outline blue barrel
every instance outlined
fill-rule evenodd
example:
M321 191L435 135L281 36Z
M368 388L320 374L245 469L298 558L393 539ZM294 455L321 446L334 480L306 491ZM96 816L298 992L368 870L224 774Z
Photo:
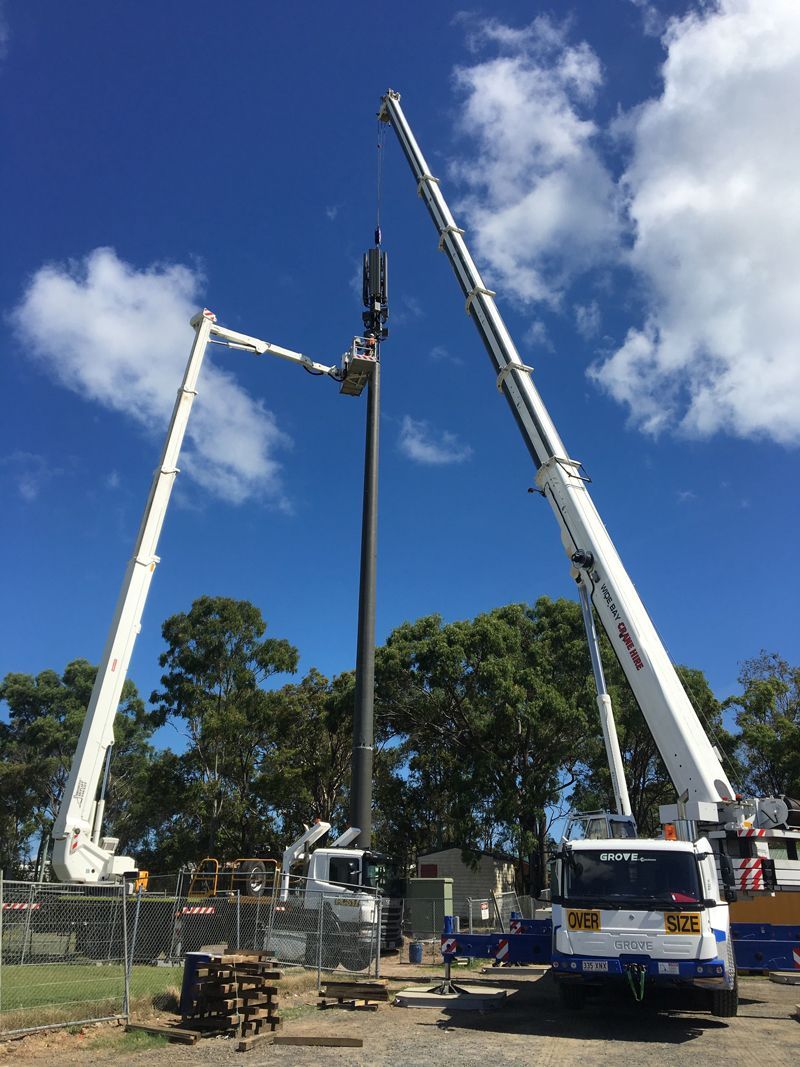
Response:
M423 943L418 941L412 941L409 945L409 964L421 964L423 961Z
M180 1013L184 1014L190 1011L195 998L194 989L197 979L196 970L209 962L211 957L208 953L198 952L186 952L184 962L184 968L179 1007Z
M443 930L443 934L448 935L452 934L456 932L455 920L454 916L446 915L444 917Z

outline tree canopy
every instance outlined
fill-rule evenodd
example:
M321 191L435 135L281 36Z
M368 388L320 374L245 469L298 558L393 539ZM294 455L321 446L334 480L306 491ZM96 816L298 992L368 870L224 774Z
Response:
M396 627L376 654L375 845L409 865L421 853L455 845L465 850L504 850L536 881L555 824L565 810L614 807L579 605L572 601L541 598L533 605L512 604L454 623L433 614ZM278 854L316 815L343 828L347 822L354 688L352 670L329 680L312 666L300 680L280 680L296 672L300 652L285 639L269 635L260 610L248 601L203 596L163 624L162 678L147 711L131 680L126 681L119 710L107 810L107 827L141 866L164 873L209 854L227 857ZM60 673L8 674L0 684L8 721L0 721L0 861L8 874L41 867L97 670L85 660L74 660ZM764 652L741 666L741 693L719 703L698 667L678 668L685 688L737 784L756 794L800 794L800 672L775 653ZM635 816L642 833L656 830L659 804L673 800L674 789L612 649L601 632L601 649ZM183 737L174 750L153 748L152 731L169 721ZM733 734L724 728L725 715L737 725Z

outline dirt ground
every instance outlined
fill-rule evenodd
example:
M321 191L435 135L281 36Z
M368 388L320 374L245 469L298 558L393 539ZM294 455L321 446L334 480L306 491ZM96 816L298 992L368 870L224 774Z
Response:
M404 1008L383 1004L375 1011L334 1007L320 1011L314 989L283 997L284 1034L328 1034L364 1038L362 1049L258 1045L246 1053L236 1053L233 1039L206 1038L193 1047L171 1044L139 1034L124 1034L119 1026L96 1026L77 1033L52 1032L0 1045L0 1060L24 1067L44 1067L45 1062L76 1066L98 1062L151 1067L240 1064L244 1067L343 1064L377 1067L419 1067L449 1062L464 1067L491 1067L532 1062L548 1067L578 1062L583 1067L620 1062L627 1067L696 1066L698 1053L708 1062L724 1062L727 1067L750 1067L755 1059L780 1067L796 1067L800 1045L800 1025L795 1016L800 987L775 984L764 978L741 978L739 1016L729 1020L711 1017L700 998L689 1005L685 993L660 993L637 1005L626 990L601 995L580 1012L568 1012L561 1006L551 974L503 978L501 971L486 977L470 971L469 984L485 981L505 987L511 994L499 1009L483 1013L447 1012L432 1008ZM398 965L388 969L392 992L421 981L431 970Z

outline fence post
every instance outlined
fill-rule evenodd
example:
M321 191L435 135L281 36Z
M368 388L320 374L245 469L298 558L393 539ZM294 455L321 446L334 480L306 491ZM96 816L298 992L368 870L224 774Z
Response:
M34 884L31 883L28 896L28 904L26 912L21 954L20 965L25 963L26 948L30 935L31 915L33 902L34 888Z
M142 886L140 885L137 891L136 904L130 949L128 956L127 966L128 976L130 977L133 961L135 955L136 943L138 934L138 930L142 895Z
M123 1012L127 1022L130 1020L130 981L129 958L127 934L127 884L124 879L120 887L121 897L122 920L123 963L124 977Z
M505 926L494 889L490 891L500 929L501 932L505 932Z
M376 897L377 909L376 944L376 965L375 974L376 978L380 978L380 974L382 931L382 911L383 899L380 897Z
M317 967L318 991L321 989L322 958L323 931L324 929L323 919L324 905L324 896L320 891L319 896L318 921Z
M236 951L241 947L241 890L237 889L236 898Z

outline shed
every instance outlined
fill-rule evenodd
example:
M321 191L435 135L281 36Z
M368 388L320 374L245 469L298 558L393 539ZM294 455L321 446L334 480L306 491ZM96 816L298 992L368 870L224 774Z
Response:
M453 878L453 906L456 914L465 917L468 912L467 898L478 899L487 898L492 891L497 894L513 891L515 887L515 862L512 857L498 852L469 850L453 847L418 857L416 874L421 878ZM462 855L466 850L478 863L474 868L463 861Z

